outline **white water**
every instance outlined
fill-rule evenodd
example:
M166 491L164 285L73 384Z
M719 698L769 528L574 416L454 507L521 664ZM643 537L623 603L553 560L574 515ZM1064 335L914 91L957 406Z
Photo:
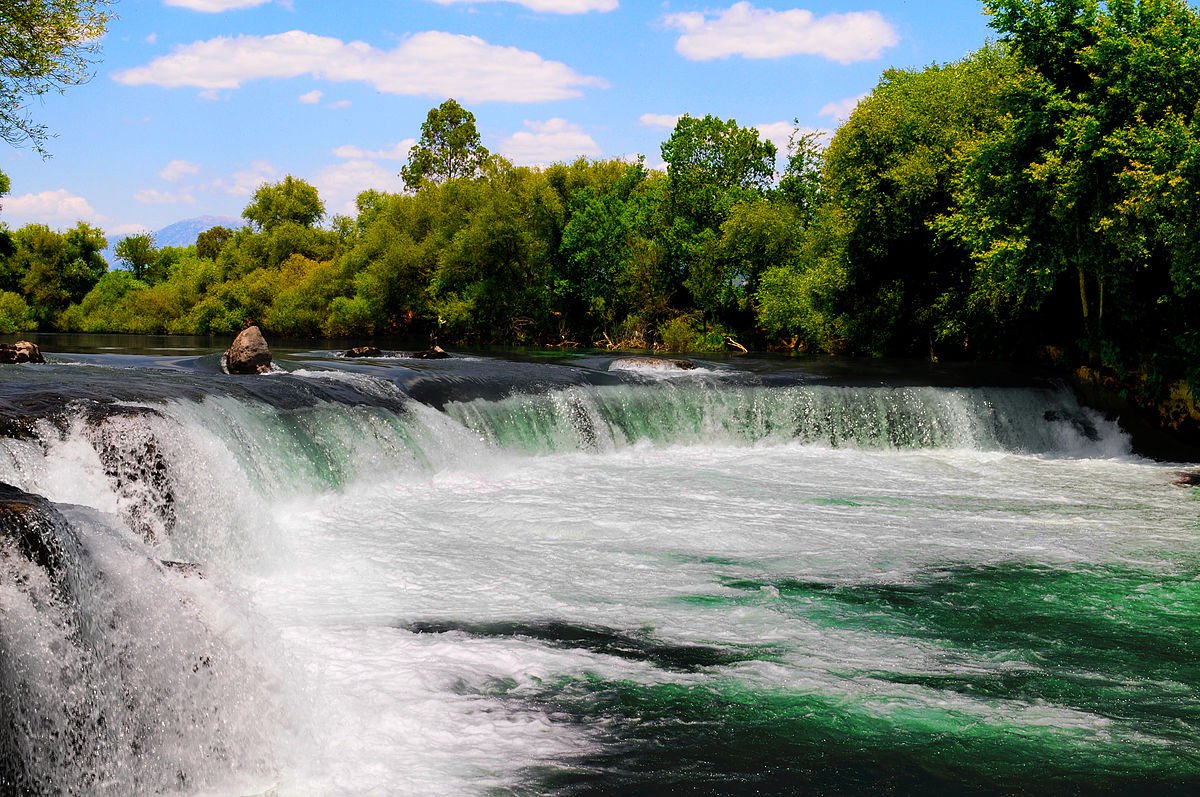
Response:
M781 434L775 395L733 395L741 414L729 413L729 397L654 399L648 415L631 388L598 394L566 393L450 406L445 415L414 403L405 416L365 407L329 406L289 413L226 398L168 402L152 426L176 487L177 527L147 547L131 532L95 530L119 520L129 495L116 495L79 423L64 434L43 428L42 442L3 441L0 479L60 502L82 504L107 515L72 510L68 518L95 550L81 555L122 598L87 598L84 610L125 629L79 655L106 658L115 638L135 649L141 674L187 714L143 760L125 749L144 782L189 793L465 795L517 784L526 768L597 748L603 728L570 723L520 699L571 675L641 683L712 683L719 680L824 695L884 716L920 711L1024 728L1075 728L1086 742L1105 743L1108 720L1047 704L986 700L892 684L885 695L853 672L1004 668L1004 662L961 653L951 662L937 646L854 628L828 628L780 611L770 588L737 606L709 606L690 598L733 594L721 579L814 579L839 583L904 582L937 568L1030 561L1048 565L1118 564L1155 571L1196 556L1196 505L1187 492L1168 486L1169 470L1129 456L1120 434L1099 422L1099 441L1041 418L1047 399L927 389L869 396L870 419L923 418L927 428L896 447L886 422L875 421L875 445L832 446L848 437L827 409L805 411L835 433ZM775 657L693 672L668 671L645 662L513 636L412 632L413 623L556 622L606 627L675 644L770 647ZM6 637L61 646L11 579L0 595ZM207 693L173 665L206 646L219 650L230 666ZM1040 453L1019 453L996 438L1016 416L994 420L995 404L1028 401L1033 432L1019 436ZM164 573L154 559L197 561L204 577ZM621 411L658 431L644 434L612 418ZM79 774L44 763L47 775L68 783ZM185 784L155 766L189 770ZM139 705L139 720L171 712ZM28 665L54 670L52 653ZM839 392L831 403L845 405L863 401ZM155 662L155 646L181 651Z

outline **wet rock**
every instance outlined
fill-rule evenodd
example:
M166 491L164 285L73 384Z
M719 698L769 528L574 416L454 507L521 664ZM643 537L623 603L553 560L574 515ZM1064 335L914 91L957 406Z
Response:
M430 349L414 352L409 356L416 359L441 359L448 358L450 355L439 346L434 344Z
M1192 471L1190 472L1178 472L1172 483L1179 486L1192 487L1200 486L1200 471Z
M50 502L40 496L29 493L7 483L0 483L0 542L11 541L20 553L55 577L62 571L64 554L61 544L54 532L57 511Z
M361 346L349 349L343 352L342 356L347 358L382 357L382 350L373 346Z
M174 487L166 457L154 432L154 422L163 418L162 414L150 408L128 407L95 408L85 416L84 433L99 457L114 492L118 497L119 512L129 527L148 543L153 544L173 531L177 522Z
M232 374L259 374L271 372L272 359L269 348L258 326L251 326L240 332L223 356L223 366L226 372Z
M46 363L37 344L27 341L18 341L12 344L0 344L0 363L7 364L31 363L40 364Z
M609 367L610 369L627 370L649 369L654 370L691 370L696 368L696 364L691 360L683 358L637 357L626 357L613 360Z

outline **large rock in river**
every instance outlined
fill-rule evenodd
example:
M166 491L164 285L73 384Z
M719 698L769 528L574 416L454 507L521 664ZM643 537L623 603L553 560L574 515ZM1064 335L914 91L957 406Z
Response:
M251 326L240 332L222 358L225 371L231 374L257 374L271 372L272 358L269 348L258 326Z
M37 344L27 341L18 341L12 344L0 344L0 363L10 364L15 363L46 363Z

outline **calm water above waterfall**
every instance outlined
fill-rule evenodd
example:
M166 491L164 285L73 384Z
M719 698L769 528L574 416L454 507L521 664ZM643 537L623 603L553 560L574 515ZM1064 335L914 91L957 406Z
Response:
M225 377L212 350L164 340L136 351L77 345L71 355L44 339L50 365L0 368L0 606L0 794L405 795L1197 794L1200 780L1200 493L1169 485L1175 467L1134 457L1122 432L1051 384L898 372L809 373L802 364L733 358L686 370L596 356L537 360L478 355L428 362L392 357L347 361L326 350L275 352L280 372L260 377Z

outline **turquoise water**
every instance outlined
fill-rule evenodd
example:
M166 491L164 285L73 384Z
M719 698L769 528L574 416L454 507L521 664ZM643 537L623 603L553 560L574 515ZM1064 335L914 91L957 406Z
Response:
M13 728L0 741L0 771L31 793L527 795L1192 794L1200 784L1200 685L1196 601L1200 594L1200 516L1196 493L1169 485L1175 468L1133 457L1120 431L1054 388L858 387L734 378L717 366L698 373L527 377L463 394L508 366L476 359L415 374L389 362L348 370L312 354L266 382L204 385L192 370L154 371L90 362L0 377L6 407L41 396L25 433L0 440L0 479L57 503L51 533L65 540L66 576L34 566L11 541L0 543L0 702ZM69 403L58 416L36 380L55 378L54 391L130 390L118 411ZM427 404L408 397L417 381L447 384L445 397ZM32 688L86 682L88 689Z

